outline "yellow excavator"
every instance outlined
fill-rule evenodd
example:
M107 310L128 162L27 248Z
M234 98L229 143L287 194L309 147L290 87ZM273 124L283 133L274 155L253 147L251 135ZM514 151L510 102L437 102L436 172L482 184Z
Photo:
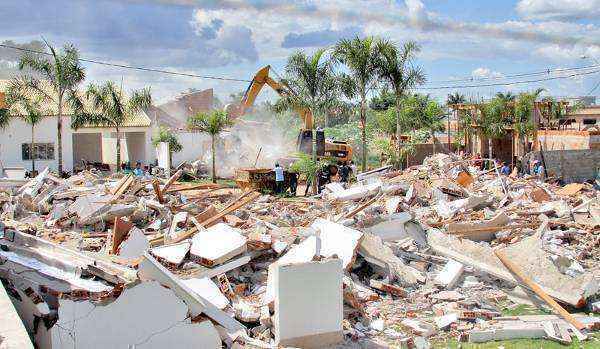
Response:
M225 107L227 114L230 119L235 119L243 116L248 109L252 106L257 96L265 84L269 86L282 96L294 95L294 92L286 85L275 80L269 76L270 66L265 66L256 73L244 94L239 104L230 104ZM323 130L314 130L316 137L316 153L319 158L325 157L329 157L342 162L349 162L352 158L352 147L345 141L326 139ZM312 154L313 135L314 122L312 112L308 109L299 107L296 111L302 120L303 124L297 139L297 151L305 153Z

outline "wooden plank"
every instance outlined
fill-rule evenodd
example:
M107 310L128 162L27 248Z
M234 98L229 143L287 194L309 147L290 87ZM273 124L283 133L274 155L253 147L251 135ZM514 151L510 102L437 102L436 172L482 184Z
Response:
M217 214L201 223L200 222L200 226L206 228L211 226L215 224L219 221L226 215L244 206L258 198L261 194L257 192L252 192L252 194L237 202L224 209ZM182 234L171 241L172 243L176 243L184 240L193 236L198 230L195 226L190 229Z
M495 254L505 266L508 269L522 282L526 285L551 307L568 322L573 325L576 329L581 330L586 326L576 319L561 306L545 292L540 287L540 286L523 273L523 272L517 265L510 261L504 252L496 249L494 252Z
M344 215L339 219L335 222L339 222L343 219L351 218L365 209L372 204L378 199L382 196L378 195L377 195L370 199L366 202L350 212Z
M162 189L162 192L166 192L173 183L182 175L183 171L181 168L180 170L176 171L168 180L165 184Z
M161 204L164 203L164 200L161 189L160 188L158 180L154 180L152 183L153 188L155 192L157 199Z
M128 176L127 180L125 180L122 186L117 190L113 196L112 201L114 201L118 200L121 195L129 188L134 181L134 177L132 175L128 175Z
M110 194L113 195L115 195L118 190L120 189L127 179L128 179L129 175L126 175L119 179L114 187L110 190Z
M110 250L110 254L117 255L118 248L133 226L133 224L118 217L115 217L112 236Z

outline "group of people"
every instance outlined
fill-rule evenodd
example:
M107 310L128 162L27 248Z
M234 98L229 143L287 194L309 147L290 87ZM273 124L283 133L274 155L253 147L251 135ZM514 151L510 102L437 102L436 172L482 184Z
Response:
M345 183L349 182L352 174L356 172L356 167L352 161L347 162L338 162L337 166L328 164L317 170L316 177L315 175L318 193L321 193L326 184L331 183L336 176L339 182ZM277 162L273 170L275 174L275 194L282 194L286 192L285 187L285 172L283 167ZM291 195L296 196L297 192L298 180L299 174L292 171L288 171L289 186ZM305 196L307 194L312 183L309 178L306 184Z
M499 168L500 174L508 176L511 175L519 175L519 174L523 175L528 174L543 177L545 176L545 169L541 161L537 160L532 161L528 166L523 166L521 161L517 160L513 168L509 163L505 161L501 162L495 159L485 159L478 153L471 157L472 165L480 170Z

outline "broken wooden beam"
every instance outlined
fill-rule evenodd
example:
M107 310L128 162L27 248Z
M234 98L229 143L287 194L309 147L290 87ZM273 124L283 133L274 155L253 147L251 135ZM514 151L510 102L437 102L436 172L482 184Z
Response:
M176 171L167 181L163 187L162 190L162 192L166 192L173 183L182 175L183 171L181 168L180 170Z
M218 222L226 215L248 204L258 198L261 194L257 192L252 192L252 194L237 202L229 206L222 210L217 214L211 217L199 225L205 228L210 227ZM195 227L193 227L170 242L176 243L184 240L194 235L199 230Z
M128 175L122 184L115 191L112 198L112 202L118 200L121 195L125 192L134 181L134 176L130 175Z
M162 194L162 192L159 185L158 180L154 180L152 183L153 188L156 195L157 199L161 204L164 203L164 198Z
M338 222L342 220L342 219L346 219L354 217L354 216L362 211L372 204L378 199L380 198L380 195L376 195L355 209L344 215L339 219L337 220Z
M518 266L508 259L504 252L496 249L494 252L495 254L505 266L508 269L522 282L526 285L559 314L567 321L580 331L586 327L581 322L576 319L553 299L545 292L536 283L523 273L523 272Z

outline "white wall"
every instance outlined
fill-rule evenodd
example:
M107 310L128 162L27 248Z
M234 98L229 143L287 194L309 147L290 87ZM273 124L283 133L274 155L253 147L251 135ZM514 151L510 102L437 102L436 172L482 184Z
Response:
M176 134L179 141L183 147L182 151L173 154L173 162L172 166L177 166L183 162L183 161L192 162L201 158L205 160L209 158L205 156L210 153L210 138L207 134L188 132Z
M31 127L19 118L13 118L8 126L3 130L0 129L0 164L5 167L23 167L31 171L31 160L22 160L21 144L31 142ZM36 170L42 170L46 167L50 167L50 169L56 171L58 167L57 136L57 122L56 117L45 117L35 128L35 143L54 143L55 147L55 160L36 160ZM145 153L143 159L135 159L141 160L145 163L150 163L154 161L156 157L151 141L152 134L149 127L126 127L121 132L135 132L135 149L138 154ZM63 151L63 169L66 171L72 171L73 167L73 131L70 126L70 117L63 117L62 131ZM79 133L102 133L105 137L111 133L111 129L93 128L83 128L74 132Z
M5 167L24 167L31 171L31 160L23 161L21 147L22 143L31 143L31 127L21 119L17 118L13 118L11 122L4 130L0 130L0 160ZM46 117L35 128L35 139L36 143L54 143L55 147L55 160L36 160L36 169L41 170L48 166L53 170L57 170L58 161L57 142L57 122L56 117ZM72 132L69 126L70 122L70 117L63 117L63 165L66 170L71 170L73 158L72 153Z

